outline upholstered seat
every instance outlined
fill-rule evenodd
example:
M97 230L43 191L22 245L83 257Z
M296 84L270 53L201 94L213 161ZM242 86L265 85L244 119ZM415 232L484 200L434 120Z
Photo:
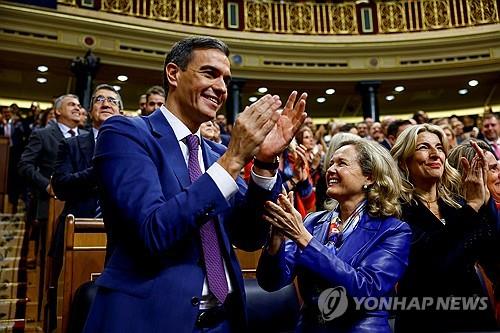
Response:
M276 333L289 332L293 332L297 323L299 315L299 303L297 294L293 283L275 292L267 292L260 287L255 279L245 279L245 289L246 295L249 332L271 332Z

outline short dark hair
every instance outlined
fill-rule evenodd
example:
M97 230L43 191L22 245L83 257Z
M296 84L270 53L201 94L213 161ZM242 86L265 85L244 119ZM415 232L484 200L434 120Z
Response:
M483 122L488 119L494 118L498 120L499 120L499 116L495 113L491 113L493 112L489 113L486 113L483 118Z
M395 137L396 137L397 134L400 127L403 126L407 125L411 125L411 122L408 120L397 120L390 123L387 129L387 134L388 136L391 135Z
M151 87L146 91L145 97L146 95L146 101L148 100L151 95L159 95L164 97L164 98L166 97L165 90L160 86L156 85Z
M181 40L174 44L170 51L166 56L163 71L163 82L164 90L168 93L169 88L166 73L166 68L169 63L175 63L183 71L185 71L192 58L193 51L199 49L215 49L219 50L227 56L229 56L229 49L225 43L218 39L206 36L198 36L194 37L189 37Z
M118 106L120 111L124 110L123 109L123 104L121 96L117 90L112 86L108 84L101 84L97 86L96 86L93 92L93 94L91 98L92 104L94 103L94 99L97 97L96 94L98 90L108 90L114 92L117 96L118 102L119 102ZM92 110L92 105L91 108Z

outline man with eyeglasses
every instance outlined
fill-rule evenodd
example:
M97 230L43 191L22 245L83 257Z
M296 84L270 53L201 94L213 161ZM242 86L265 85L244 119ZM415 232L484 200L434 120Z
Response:
M154 112L155 110L160 108L165 102L165 95L166 97L165 91L162 87L158 86L152 86L147 90L146 95L146 103L144 111L142 115L147 116Z
M65 201L65 205L58 222L49 253L52 260L52 267L48 285L54 287L50 292L49 300L50 314L53 318L48 322L55 324L56 313L55 309L57 281L62 267L65 229L65 219L68 214L72 214L76 217L83 218L95 218L98 205L98 197L97 186L92 166L92 159L94 152L95 142L101 125L110 117L121 114L123 107L120 95L111 85L101 84L95 88L91 101L91 121L92 127L90 132L85 134L63 140L59 146L54 172L51 182L54 192L58 199Z
M34 195L33 220L35 228L32 231L31 239L35 239L36 246L40 240L40 235L44 240L46 228L46 223L48 216L48 207L49 197L53 195L53 191L49 181L54 169L58 146L61 140L88 132L78 129L78 124L80 120L80 110L81 106L78 97L74 95L68 94L59 97L54 101L54 106L56 118L56 123L52 125L32 132L27 145L22 154L18 166L18 171L21 176L25 178L32 190ZM40 254L42 258L45 254L44 244L42 241L40 249ZM29 264L32 264L34 258L29 258Z

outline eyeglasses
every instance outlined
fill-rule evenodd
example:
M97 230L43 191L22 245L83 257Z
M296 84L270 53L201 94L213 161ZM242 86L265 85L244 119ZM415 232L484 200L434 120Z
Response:
M94 103L104 103L104 101L106 101L111 104L115 106L117 106L119 105L119 101L116 99L112 97L108 97L102 96L101 95L96 97L95 96Z

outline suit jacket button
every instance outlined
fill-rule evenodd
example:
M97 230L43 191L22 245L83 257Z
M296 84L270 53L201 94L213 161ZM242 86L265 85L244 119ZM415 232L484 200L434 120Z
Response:
M191 304L194 306L198 306L200 302L200 299L197 297L192 297L191 300Z

